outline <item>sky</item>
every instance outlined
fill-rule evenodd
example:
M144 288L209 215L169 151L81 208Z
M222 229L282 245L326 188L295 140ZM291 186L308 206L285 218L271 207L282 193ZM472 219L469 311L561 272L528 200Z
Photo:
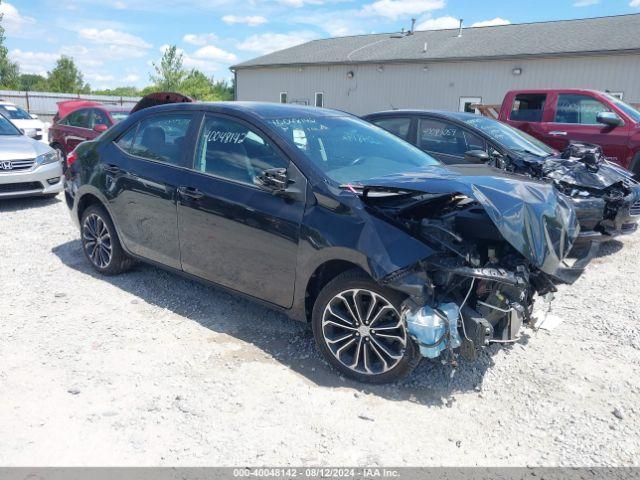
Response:
M176 44L183 54L185 67L198 69L215 79L230 79L229 66L264 54L318 38L398 31L411 26L411 18L416 18L416 29L456 28L461 17L466 27L640 13L640 0L375 0L9 0L0 0L10 57L20 64L22 73L47 74L61 54L73 57L84 74L85 79L94 89L148 85L153 62L158 61L167 45Z

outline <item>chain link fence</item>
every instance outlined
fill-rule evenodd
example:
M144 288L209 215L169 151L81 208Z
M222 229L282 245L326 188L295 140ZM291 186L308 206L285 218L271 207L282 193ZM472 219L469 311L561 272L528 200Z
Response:
M70 94L47 92L35 92L4 90L0 90L0 101L11 102L24 109L32 114L36 114L42 121L50 123L57 111L57 103L61 101L74 100L88 100L110 105L115 105L128 107L132 108L139 101L141 97L110 96L103 95L81 94Z

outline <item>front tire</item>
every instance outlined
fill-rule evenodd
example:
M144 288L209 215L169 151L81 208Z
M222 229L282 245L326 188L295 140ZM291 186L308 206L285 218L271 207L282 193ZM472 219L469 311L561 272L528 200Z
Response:
M350 270L336 277L322 289L315 302L312 315L312 326L316 343L320 351L329 364L347 376L362 382L375 383L386 383L396 381L408 375L420 361L418 348L407 332L406 325L400 314L401 304L404 298L400 293L381 287L361 270Z
M114 275L125 272L133 266L134 262L124 251L121 245L114 226L109 215L103 207L98 205L91 205L83 212L81 220L81 240L84 254L95 270L104 275Z

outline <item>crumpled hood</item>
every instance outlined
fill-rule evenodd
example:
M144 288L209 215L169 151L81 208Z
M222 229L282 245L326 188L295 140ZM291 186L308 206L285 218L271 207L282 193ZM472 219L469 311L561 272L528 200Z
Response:
M592 170L583 162L577 158L572 158L564 159L560 157L550 157L543 159L533 156L527 156L523 159L529 163L536 163L540 164L544 177L571 185L596 190L605 189L617 183L621 182L625 183L632 178L633 174L625 169L605 160Z
M475 200L483 207L504 238L520 253L543 272L553 275L561 266L579 232L579 225L575 212L562 194L557 193L552 185L509 174L485 165L458 165L446 167L429 167L415 172L399 174L372 179L363 182L365 188L385 188L430 193L461 193Z

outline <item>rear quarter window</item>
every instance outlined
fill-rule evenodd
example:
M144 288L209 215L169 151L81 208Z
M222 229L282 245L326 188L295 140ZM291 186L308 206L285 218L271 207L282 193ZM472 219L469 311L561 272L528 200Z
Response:
M542 121L542 117L547 95L545 94L517 94L512 105L509 120L520 121L538 122Z
M375 119L371 122L376 125L403 139L407 140L410 132L411 119L407 117L395 117L391 118L383 118Z

